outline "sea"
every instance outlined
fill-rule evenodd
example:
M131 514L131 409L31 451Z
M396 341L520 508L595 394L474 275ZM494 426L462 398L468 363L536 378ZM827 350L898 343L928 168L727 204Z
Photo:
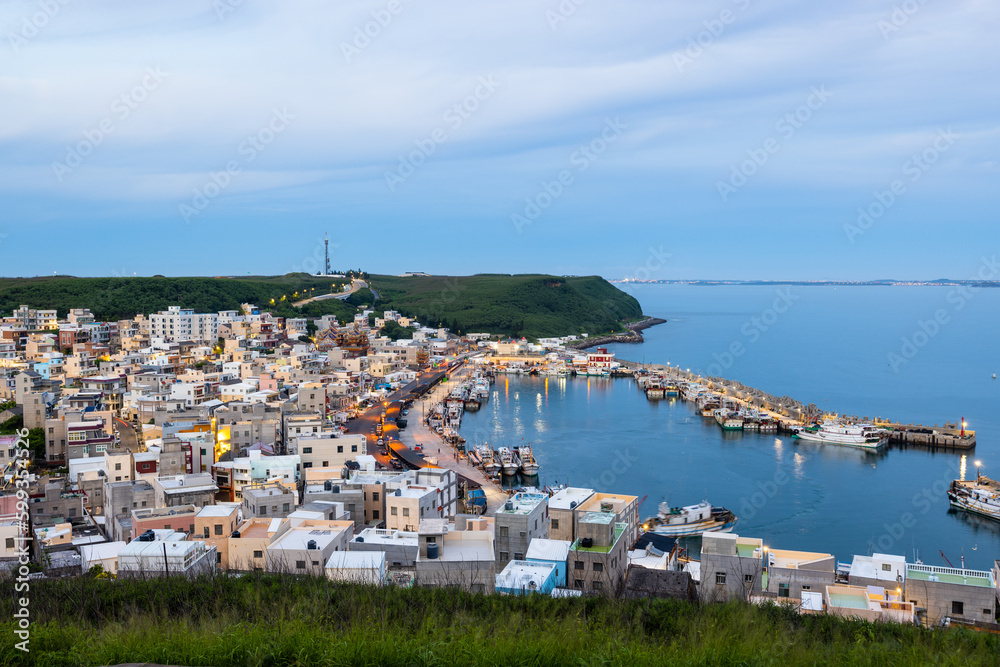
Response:
M854 554L891 553L934 565L989 569L1000 556L1000 523L950 509L946 492L951 479L975 477L979 461L983 475L1000 479L1000 381L992 378L1000 369L1000 289L945 286L727 286L632 284L625 289L640 301L645 313L668 321L644 331L645 343L608 345L618 358L649 364L670 364L703 375L721 376L831 412L928 425L965 422L977 435L977 448L967 451L892 446L879 453L799 441L784 435L724 432L713 420L703 419L689 402L669 399L649 402L631 378L498 376L488 403L479 411L465 414L460 432L469 444L530 445L542 468L538 479L521 481L542 486L565 484L639 496L641 517L653 516L662 501L676 507L706 500L734 511L739 517L735 533L761 539L772 548L830 553L848 563Z

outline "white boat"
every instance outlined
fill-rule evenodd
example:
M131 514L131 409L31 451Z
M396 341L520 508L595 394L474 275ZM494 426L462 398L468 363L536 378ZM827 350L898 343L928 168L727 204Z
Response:
M799 439L824 443L843 445L875 450L888 444L889 435L888 431L870 424L854 424L835 421L826 421L807 427L800 428L794 433L794 437Z
M522 446L517 449L517 455L520 461L520 470L524 475L529 476L537 475L540 468L540 466L534 457L530 446Z
M516 460L516 456L511 450L506 447L500 447L497 451L503 474L510 476L516 475L520 467L520 462Z
M476 450L481 460L483 469L488 475L492 476L498 473L501 468L501 464L496 460L492 448L487 445L479 445Z
M706 532L732 532L738 518L730 510L720 507L714 507L706 500L696 505L681 507L672 507L667 503L660 503L657 516L645 520L642 526L644 531L667 536L676 537L701 535Z
M714 411L714 416L718 424L725 430L743 430L744 420L738 413L726 408L720 408Z
M949 490L948 495L951 506L959 509L995 520L1000 522L1000 482L978 475L975 481L954 480Z
M646 379L644 389L647 399L654 400L664 398L665 394L665 390L663 380L661 376L651 376Z

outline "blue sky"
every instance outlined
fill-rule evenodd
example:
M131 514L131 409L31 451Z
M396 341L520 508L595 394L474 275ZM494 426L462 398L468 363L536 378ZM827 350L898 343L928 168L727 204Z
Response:
M0 275L175 275L274 274L318 268L322 234L330 232L334 267L362 267L373 272L541 272L651 278L843 279L973 277L983 255L997 254L1000 97L1000 6L988 0L818 3L744 0L602 3L591 0L305 2L20 0L0 5L0 192Z

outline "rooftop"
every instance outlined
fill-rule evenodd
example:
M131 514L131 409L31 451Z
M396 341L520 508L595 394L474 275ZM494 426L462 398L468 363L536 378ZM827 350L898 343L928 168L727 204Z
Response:
M352 545L361 542L369 544L378 544L387 545L391 544L417 547L419 540L417 533L404 531L379 529L375 528L367 528L363 530L351 540Z
M579 538L571 545L571 551L581 552L602 553L609 553L618 542L627 527L626 523L615 523L615 529L614 540L611 546L603 546L595 545L591 547L581 547Z
M229 517L239 506L219 505L206 505L198 511L198 518L217 517Z
M546 501L548 497L546 494L538 493L517 493L506 501L506 502L497 512L497 514L512 514L529 515L542 503Z
M911 564L907 563L907 578L920 581L936 581L945 583L966 585L978 587L995 588L993 572Z
M535 538L530 541L526 554L526 560L566 561L571 547L571 542L564 540L556 540L539 538Z
M598 524L606 525L615 522L616 518L615 514L603 512L586 512L580 516L579 523Z
M544 563L515 560L508 563L502 572L496 575L495 584L497 588L514 589L524 589L531 590L540 588L557 567L554 563Z
M276 550L306 550L308 545L309 541L315 541L319 550L324 548L336 539L347 527L335 527L323 528L311 526L293 527L270 545L269 549Z
M595 492L591 489L568 487L553 495L549 500L549 508L554 509L567 510L574 509L586 500Z

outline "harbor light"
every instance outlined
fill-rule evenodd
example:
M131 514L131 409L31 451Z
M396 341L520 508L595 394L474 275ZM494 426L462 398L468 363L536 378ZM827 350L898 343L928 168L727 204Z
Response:
M975 465L977 469L977 482L979 482L981 475L981 468L982 464L979 460L975 461Z

